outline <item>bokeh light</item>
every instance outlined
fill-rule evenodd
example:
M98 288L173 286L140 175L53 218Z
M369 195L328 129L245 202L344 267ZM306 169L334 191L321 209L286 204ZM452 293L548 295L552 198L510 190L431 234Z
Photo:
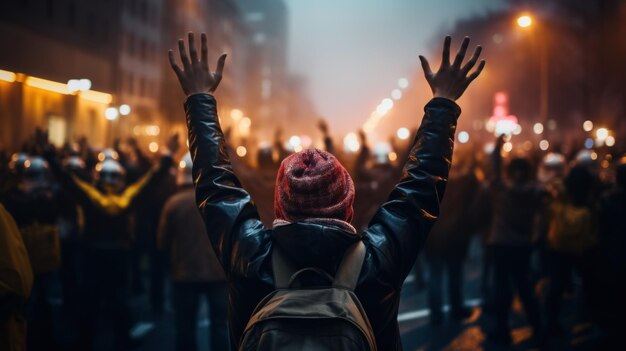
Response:
M518 17L517 22L518 26L519 26L523 28L527 28L531 26L532 24L532 19L531 17L527 15L523 15L523 16Z
M243 157L246 156L247 152L247 149L243 146L238 146L236 149L236 153L239 157Z
M410 135L410 132L408 128L402 127L398 129L396 134L399 139L404 140L408 139Z
M469 133L465 131L462 131L458 133L458 138L457 136L458 141L462 144L464 144L468 142L470 137Z

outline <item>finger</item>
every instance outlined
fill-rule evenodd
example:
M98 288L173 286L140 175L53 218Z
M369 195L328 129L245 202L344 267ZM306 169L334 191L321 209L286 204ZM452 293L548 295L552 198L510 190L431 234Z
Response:
M198 53L195 44L195 37L193 32L189 32L188 35L188 41L190 56L191 62L193 65L197 65L200 63L198 57Z
M179 38L178 42L179 52L181 60L181 62L185 70L189 69L190 67L190 62L187 56L187 54L185 48L184 40Z
M429 64L426 58L425 57L420 55L419 58L426 78L428 81L433 74Z
M470 41L470 37L465 37L457 54L453 65L460 68L463 61Z
M182 72L179 66L176 64L174 56L173 50L169 50L168 53L169 61L172 68L176 74L179 79L181 79L182 75Z
M201 33L201 68L208 72L209 71L208 56L207 40L206 33Z
M479 76L485 66L486 63L485 60L481 60L477 69L469 76L468 77L468 83L472 82L475 79Z
M477 61L479 57L482 50L482 46L477 46L472 56L468 62L463 68L462 71L466 74L473 68Z
M223 71L227 54L224 53L219 57L215 74L219 76L221 80L221 78Z
M442 61L441 65L442 67L451 65L450 64L450 50L451 36L447 35L444 40L444 44L442 56Z

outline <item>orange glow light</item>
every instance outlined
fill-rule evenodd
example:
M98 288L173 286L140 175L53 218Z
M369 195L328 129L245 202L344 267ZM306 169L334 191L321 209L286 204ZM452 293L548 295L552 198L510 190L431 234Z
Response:
M112 101L112 95L107 93L100 92L91 90L87 90L80 93L80 98L86 100L93 102L104 104L110 104Z
M67 84L60 83L40 78L33 77L29 76L30 77L26 78L25 84L29 86L62 94L70 94L67 87Z
M0 80L6 81L11 83L16 81L16 74L12 72L3 70L0 70Z
M530 27L532 24L532 19L531 17L527 15L523 15L518 18L517 21L518 26L525 28Z

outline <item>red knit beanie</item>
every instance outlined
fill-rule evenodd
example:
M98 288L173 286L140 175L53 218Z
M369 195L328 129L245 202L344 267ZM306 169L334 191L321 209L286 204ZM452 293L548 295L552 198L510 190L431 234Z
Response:
M277 174L274 200L275 218L286 220L291 222L310 218L332 218L350 222L353 217L353 205L355 192L353 182L349 174L346 170L332 154L316 149L308 149L289 156L283 160Z

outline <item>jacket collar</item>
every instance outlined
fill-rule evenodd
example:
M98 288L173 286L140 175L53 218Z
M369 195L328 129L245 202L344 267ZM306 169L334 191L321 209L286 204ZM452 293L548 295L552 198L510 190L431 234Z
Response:
M356 234L356 230L349 223L341 221L331 221L314 219L291 223L286 221L275 221L272 236L273 242L281 248L283 253L298 267L320 267L333 275L337 267L347 247L359 240L360 236Z

